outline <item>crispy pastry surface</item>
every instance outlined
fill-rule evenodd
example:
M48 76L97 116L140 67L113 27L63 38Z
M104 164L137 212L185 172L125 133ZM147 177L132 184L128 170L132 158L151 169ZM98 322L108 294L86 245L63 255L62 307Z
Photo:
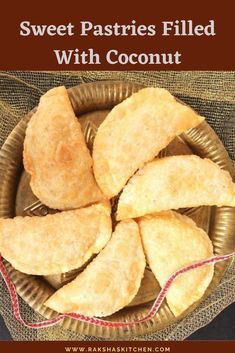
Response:
M130 180L120 196L117 213L117 219L133 218L148 214L165 210L200 206L204 205L229 206L235 206L235 184L233 184L230 174L226 171L222 170L217 164L208 159L203 159L194 155L186 155L182 156L173 156L155 160L146 164L146 166L137 172Z
M77 208L105 199L104 198L95 181L92 169L92 159L86 145L79 121L75 115L65 87L62 86L51 89L41 97L37 111L32 117L26 130L23 156L25 169L31 176L31 180L30 184L33 192L39 199L43 203L51 208L62 210Z
M160 213L142 217L138 219L142 240L147 261L156 278L162 287L167 280L174 272L183 267L190 264L213 256L213 249L212 244L208 236L202 229L198 228L194 222L189 218L172 211L168 211ZM182 275L174 281L167 294L167 302L172 312L177 316L184 312L187 308L202 297L213 276L213 265L196 269Z
M27 274L42 275L48 275L66 272L79 267L85 263L93 254L97 254L106 244L111 236L112 229L110 213L110 206L108 202L76 210L66 211L42 217L16 217L12 219L0 219L0 252L4 258L8 260L16 269Z
M111 239L103 250L99 254L75 280L61 288L46 301L45 305L61 313L76 312L81 314L100 317L110 315L130 303L138 291L145 268L145 260L138 226L134 220L129 220L118 223Z
M99 128L94 141L93 155L95 176L99 186L105 195L110 198L118 194L132 175L147 162L151 160L177 136L187 129L192 128L202 122L204 118L200 116L189 107L178 102L167 90L159 88L145 88L134 94L113 108Z

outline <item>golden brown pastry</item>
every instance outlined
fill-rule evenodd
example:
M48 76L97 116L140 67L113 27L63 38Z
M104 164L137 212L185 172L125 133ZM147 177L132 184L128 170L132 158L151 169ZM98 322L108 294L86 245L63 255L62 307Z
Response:
M112 229L110 213L110 204L107 202L76 210L66 211L42 217L16 217L12 219L0 219L0 252L4 258L8 260L14 268L24 273L38 275L48 275L66 272L79 267L85 263L93 254L97 254L106 244L111 236Z
M106 246L100 253L75 280L60 289L46 301L45 305L58 312L63 313L73 312L91 316L96 316L100 317L110 315L130 303L138 291L145 268L145 259L141 242L138 225L133 220L129 220L119 223L116 227L111 239Z
M194 222L189 218L172 211L169 211L143 217L138 220L145 253L149 265L159 283L162 287L171 275L182 267L213 256L213 249L212 244L208 236L202 229L198 228ZM177 316L184 312L187 308L202 297L213 276L213 265L209 265L193 270L182 275L175 280L167 293L166 299L171 311Z
M165 89L157 88L145 88L134 94L113 108L99 128L94 141L93 155L95 176L98 184L105 195L110 198L118 194L132 175L147 162L151 160L177 136L187 129L192 128L202 122L204 118L195 113L191 108L180 103Z
M39 105L36 112L32 117L27 127L24 145L24 166L26 170L31 176L31 187L33 192L39 199L44 204L52 208L61 210L77 208L102 200L104 198L95 181L92 170L92 159L85 143L80 124L74 113L65 87L57 87L50 90L41 97Z
M185 155L183 156L173 156L155 160L149 163L142 169L137 172L129 181L120 197L118 205L117 216L118 220L129 218L133 218L148 214L165 210L206 205L227 206L235 206L235 184L233 184L230 174L226 171L222 170L217 164L208 159L203 159L194 155Z

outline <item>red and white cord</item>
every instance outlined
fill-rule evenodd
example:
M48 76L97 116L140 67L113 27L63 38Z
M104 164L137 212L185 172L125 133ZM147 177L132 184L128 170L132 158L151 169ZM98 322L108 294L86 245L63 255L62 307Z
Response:
M10 296L14 315L17 321L26 327L37 329L52 326L60 322L64 319L68 317L77 320L89 323L97 326L114 327L122 327L126 326L128 327L145 322L151 319L155 316L159 309L162 303L165 298L170 287L177 277L185 273L203 266L214 264L223 261L227 260L235 256L235 252L225 255L219 256L215 256L205 260L200 261L184 267L178 270L173 274L170 277L166 282L152 306L150 310L146 316L141 319L136 320L127 322L114 322L101 319L94 317L87 316L76 313L60 314L54 318L40 322L30 323L25 322L21 316L20 311L18 297L14 286L7 271L2 258L0 254L0 272L7 286Z

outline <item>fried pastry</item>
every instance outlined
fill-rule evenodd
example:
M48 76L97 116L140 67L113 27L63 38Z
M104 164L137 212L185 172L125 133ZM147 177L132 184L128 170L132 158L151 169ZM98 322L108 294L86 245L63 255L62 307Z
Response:
M118 194L132 175L147 162L151 160L177 136L187 129L192 128L202 122L204 118L200 116L189 107L178 102L167 90L159 88L145 88L134 94L113 108L99 128L94 141L93 156L95 177L99 186L105 195L110 198Z
M106 244L111 237L112 229L110 213L110 204L107 202L76 210L66 211L59 213L47 215L43 217L16 217L12 219L0 219L0 252L4 258L10 262L15 269L28 274L41 275L49 275L66 272L77 268L84 264L93 254L97 254Z
M235 186L229 173L223 170L215 163L208 159L203 159L194 155L186 155L182 156L173 156L155 160L146 164L146 166L137 172L129 181L120 197L118 205L117 216L118 220L129 218L133 218L152 213L166 210L201 206L205 205L212 206L235 206Z
M181 268L195 262L209 258L213 256L213 248L209 237L202 229L198 228L194 222L189 218L172 211L167 211L161 213L145 216L138 219L142 240L147 261L161 287L162 287L171 275ZM176 317L181 314L190 306L202 297L210 282L213 276L213 265L198 268L183 274L174 281L167 293L166 299L171 310Z
M58 312L63 313L73 312L91 316L96 316L101 317L110 315L119 310L131 302L138 290L144 273L145 265L145 259L141 242L138 225L132 219L118 223L111 239L106 246L88 266L76 279L60 289L46 301L45 305Z
M26 134L24 145L23 157L25 170L31 175L31 180L30 185L34 194L38 197L40 201L51 208L62 210L78 208L104 199L104 198L95 181L92 169L92 159L86 145L79 121L76 117L69 99L66 88L62 86L51 89L41 97L39 105L36 112L32 117L26 130Z

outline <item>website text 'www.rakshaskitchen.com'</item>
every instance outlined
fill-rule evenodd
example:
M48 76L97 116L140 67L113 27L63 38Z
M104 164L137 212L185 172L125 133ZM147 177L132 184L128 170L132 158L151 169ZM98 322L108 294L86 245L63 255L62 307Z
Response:
M86 347L78 346L69 346L65 347L65 352L70 353L122 353L150 353L167 352L167 353L171 352L171 350L169 346L157 346L153 347L136 347L138 346L121 347L117 346L113 347L94 347L90 346Z

